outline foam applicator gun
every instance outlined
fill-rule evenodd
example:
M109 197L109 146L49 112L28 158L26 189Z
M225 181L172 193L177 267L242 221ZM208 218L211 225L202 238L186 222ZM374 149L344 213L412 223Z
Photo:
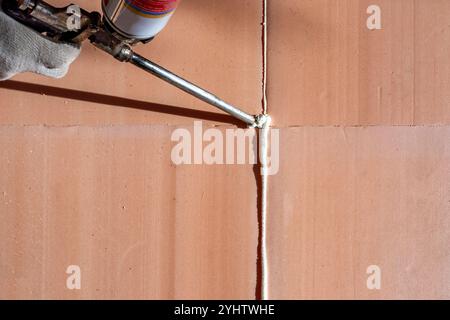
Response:
M257 128L263 128L267 120L266 115L251 115L225 102L216 96L132 51L132 47L139 43L147 43L165 27L180 1L176 0L102 0L103 17L99 12L89 12L74 4L63 8L57 8L43 1L37 0L3 0L3 9L8 15L54 41L79 44L86 40L90 41L93 45L111 55L121 62L128 62L167 82L209 104L216 107L251 126Z

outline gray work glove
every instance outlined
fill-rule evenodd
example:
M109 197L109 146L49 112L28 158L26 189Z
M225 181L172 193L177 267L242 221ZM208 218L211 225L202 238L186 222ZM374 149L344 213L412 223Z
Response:
M80 48L74 45L62 43L56 43L49 40L27 27L16 21L4 13L1 7L2 0L0 0L0 80L5 80L10 78L19 73L26 72L32 72L55 78L61 78L66 74L70 65L78 56L80 52Z

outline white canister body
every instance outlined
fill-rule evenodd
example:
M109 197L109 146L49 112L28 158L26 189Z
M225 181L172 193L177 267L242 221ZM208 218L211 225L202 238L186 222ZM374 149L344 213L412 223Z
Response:
M180 0L102 0L102 8L104 16L110 26L118 33L127 38L140 40L144 40L152 38L162 31L169 21L175 10Z

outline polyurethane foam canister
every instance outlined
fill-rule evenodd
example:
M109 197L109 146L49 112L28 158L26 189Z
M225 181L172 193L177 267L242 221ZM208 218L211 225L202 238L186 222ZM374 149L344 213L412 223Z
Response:
M144 40L152 38L164 29L179 4L180 0L102 0L102 8L105 18L111 27L118 33L127 38L132 39Z

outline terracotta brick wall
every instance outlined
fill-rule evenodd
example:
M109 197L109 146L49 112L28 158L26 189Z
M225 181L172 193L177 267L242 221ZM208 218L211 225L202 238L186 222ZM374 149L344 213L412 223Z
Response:
M269 297L289 299L450 298L450 56L449 2L445 0L292 0L284 1L268 0L268 107L280 135L280 171L270 178L268 218ZM231 118L139 70L116 61L87 44L67 77L58 81L26 73L0 85L0 298L74 299L255 299L261 280L258 270L259 206L258 174L253 165L193 165L175 166L171 160L171 135L176 128L192 129L195 118L204 121L204 127L225 130L236 126ZM139 47L138 52L254 114L261 113L262 51L262 0L184 0L168 27L151 44ZM382 30L369 30L366 25L368 7L375 4L381 8ZM72 265L81 267L81 290L67 290L67 268ZM381 272L381 290L367 289L367 267L377 265ZM77 0L85 9L99 9L99 1ZM67 4L66 0L51 0L56 4Z
M450 250L448 245L450 238L450 61L450 29L448 25L450 2L443 0L377 0L318 0L312 1L290 0L281 2L269 1L269 45L268 64L269 106L276 125L281 128L281 170L270 183L269 218L271 285L271 297L289 299L355 299L450 298ZM371 5L378 5L381 10L381 30L368 30L366 22L370 15L366 9ZM367 290L367 268L375 265L381 270L381 290Z

